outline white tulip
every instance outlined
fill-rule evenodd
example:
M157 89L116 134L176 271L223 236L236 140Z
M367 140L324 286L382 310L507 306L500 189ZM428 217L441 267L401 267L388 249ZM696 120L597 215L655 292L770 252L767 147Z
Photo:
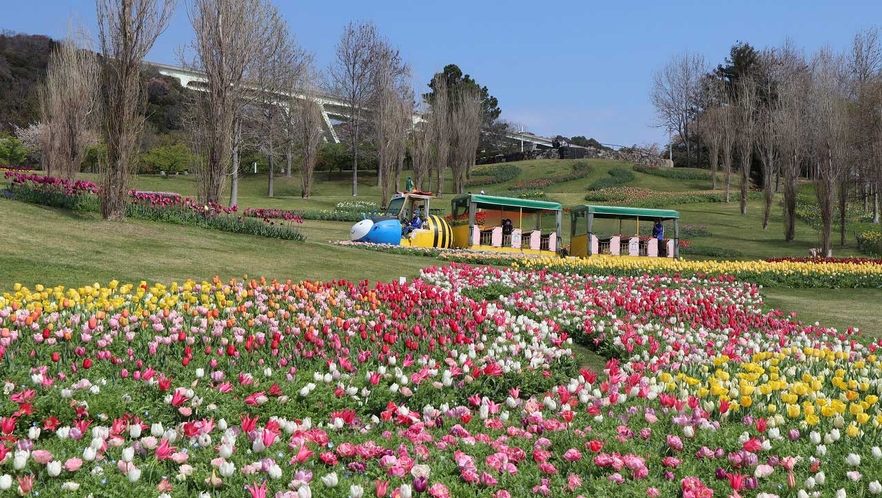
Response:
M167 429L163 434L163 439L166 439L170 443L174 443L177 439L177 432L173 429Z
M847 498L847 494L845 490L846 489L840 489L836 491L835 498Z
M280 466L276 464L274 464L269 468L268 473L270 478L274 479L278 479L282 477L282 470Z
M814 477L817 484L822 486L824 485L826 481L826 477L823 471L819 471Z
M875 459L882 459L882 449L879 448L881 447L875 446L871 449L872 455Z
M141 425L139 424L132 424L129 429L130 437L133 439L137 439L141 437L142 429Z
M849 453L847 457L846 458L846 464L850 466L855 467L860 466L861 462L861 456L853 453Z
M400 488L399 489L401 498L411 498L412 496L412 490L411 485L407 484L402 484Z
M874 495L882 493L882 484L877 480L878 481L873 481L869 483L868 488L869 492Z
M9 490L12 484L12 478L9 474L5 474L1 476L0 477L0 490Z
M322 482L328 487L332 488L337 486L339 481L336 472L331 473L326 475L321 478Z
M60 461L52 461L47 464L47 472L50 477L57 477L61 472L62 466Z
M312 498L312 492L310 487L308 484L304 484L297 490L297 494L298 498Z
M219 453L220 457L224 458L225 459L230 458L233 452L233 448L232 445L233 444L225 443L220 446Z
M351 498L361 498L364 494L364 490L362 486L354 484L350 486L350 490L349 495L350 493ZM2 477L9 477L9 475ZM10 478L9 478L11 483L11 476Z
M68 481L63 484L62 483L61 489L64 491L68 491L72 492L76 491L80 488L80 484L76 482L70 481Z
M121 458L123 462L130 462L133 460L134 454L134 448L132 447L127 447L122 450L122 454Z
M219 472L222 477L227 478L233 475L235 471L235 465L230 462L223 462L219 467Z
M39 438L41 433L41 429L36 426L34 426L29 429L28 434L29 439L34 440L40 439Z
M83 460L89 462L94 461L97 455L97 451L93 448L90 446L85 449L83 453Z
M151 435L158 438L164 435L165 430L162 424L163 423L154 423L151 427Z
M129 482L134 483L138 481L140 479L141 475L141 470L137 468L133 468L127 473L127 477L129 481Z
M226 420L222 418L218 421L217 426L219 430L224 431L228 428L228 424Z

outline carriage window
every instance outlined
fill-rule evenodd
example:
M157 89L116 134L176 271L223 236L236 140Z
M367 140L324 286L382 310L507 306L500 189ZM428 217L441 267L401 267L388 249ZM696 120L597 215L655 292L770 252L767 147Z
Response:
M387 209L386 214L388 216L398 216L404 203L405 199L403 197L391 200Z

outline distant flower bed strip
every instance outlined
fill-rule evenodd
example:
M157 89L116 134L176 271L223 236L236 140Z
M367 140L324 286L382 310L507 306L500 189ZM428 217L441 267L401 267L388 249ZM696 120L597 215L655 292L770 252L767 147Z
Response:
M689 192L655 191L649 189L630 187L615 187L589 192L585 197L585 201L614 205L649 208L664 208L681 204L706 203L718 203L725 202L725 195L718 191L693 191ZM749 200L761 199L761 192L749 192ZM736 199L734 194L731 199Z
M860 264L837 262L823 262L817 263L784 261L780 262L754 261L688 261L663 258L640 258L595 256L587 259L569 258L565 259L543 258L525 260L515 263L514 267L532 269L546 269L559 272L592 275L639 276L646 274L653 275L679 275L685 278L715 276L730 276L740 281L771 287L800 288L882 288L882 264Z

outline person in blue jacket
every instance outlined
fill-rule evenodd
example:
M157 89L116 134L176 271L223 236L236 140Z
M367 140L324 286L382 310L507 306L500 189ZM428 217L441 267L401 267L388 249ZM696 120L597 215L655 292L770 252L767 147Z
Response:
M653 227L652 236L658 240L658 253L660 257L666 257L666 247L664 244L664 226L661 219L658 219L656 223Z

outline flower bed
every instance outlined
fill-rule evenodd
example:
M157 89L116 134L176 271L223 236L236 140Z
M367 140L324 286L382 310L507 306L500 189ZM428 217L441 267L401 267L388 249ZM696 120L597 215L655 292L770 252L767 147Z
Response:
M856 237L859 249L862 253L872 255L882 255L882 231L874 230L867 230L857 234Z
M780 258L769 258L764 261L773 263L782 262L809 263L819 264L817 263L834 263L860 265L873 264L882 265L882 258L867 258L851 257L839 258L833 257L829 258L821 257L814 258L808 257L784 257Z
M530 259L515 265L531 269L544 268L561 272L581 274L628 276L639 276L644 274L661 275L675 274L686 277L699 276L731 276L738 280L771 287L808 288L882 288L882 266L875 264L860 264L837 262L825 262L811 263L807 262L727 261L691 261L662 258L637 258L597 256L585 259L554 259L550 258Z
M164 192L143 192L129 190L130 201L126 206L126 216L131 218L207 228L233 233L237 233L289 240L305 241L305 236L289 224L302 223L302 219L294 218L279 222L269 218L257 219L237 216L237 206L229 207L214 203L202 204L191 198L183 197L176 193ZM9 191L13 199L31 203L79 211L98 212L100 208L99 197L100 187L92 182L82 180L73 182L57 178L13 172L6 172L3 178L11 180Z
M615 278L451 265L425 270L421 278L407 284L327 283L253 280L160 285L111 283L74 289L17 287L0 298L0 369L6 382L0 405L0 491L58 497L69 491L103 497L120 488L135 496L208 496L212 497L397 496L684 496L771 493L875 494L882 471L882 451L878 448L880 365L872 344L867 348L849 332L800 325L775 312L763 312L758 287L731 280L648 276ZM570 351L573 341L591 344L613 357L602 372L580 371ZM471 299L468 294L482 288L495 302Z
M301 217L304 219L328 221L344 221L355 222L363 220L364 216L378 210L377 203L365 201L338 202L333 210L305 210L300 212Z
M266 221L273 219L279 219L287 221L293 221L299 223L303 223L302 211L298 211L275 209L267 209L251 208L249 207L244 210L243 215L247 217L253 217L260 218Z
M540 191L554 184L563 183L584 178L593 172L593 166L586 162L578 161L573 166L573 171L568 173L554 175L544 178L540 178L519 182L510 186L510 192L527 191Z
M598 202L611 205L619 205L648 208L668 208L673 205L725 201L725 195L718 191L701 191L679 192L653 191L649 189L629 187L617 187L613 188L606 188L591 192L585 196L585 200L591 202ZM761 192L750 191L749 200L761 199ZM732 199L736 199L737 194L733 193Z

